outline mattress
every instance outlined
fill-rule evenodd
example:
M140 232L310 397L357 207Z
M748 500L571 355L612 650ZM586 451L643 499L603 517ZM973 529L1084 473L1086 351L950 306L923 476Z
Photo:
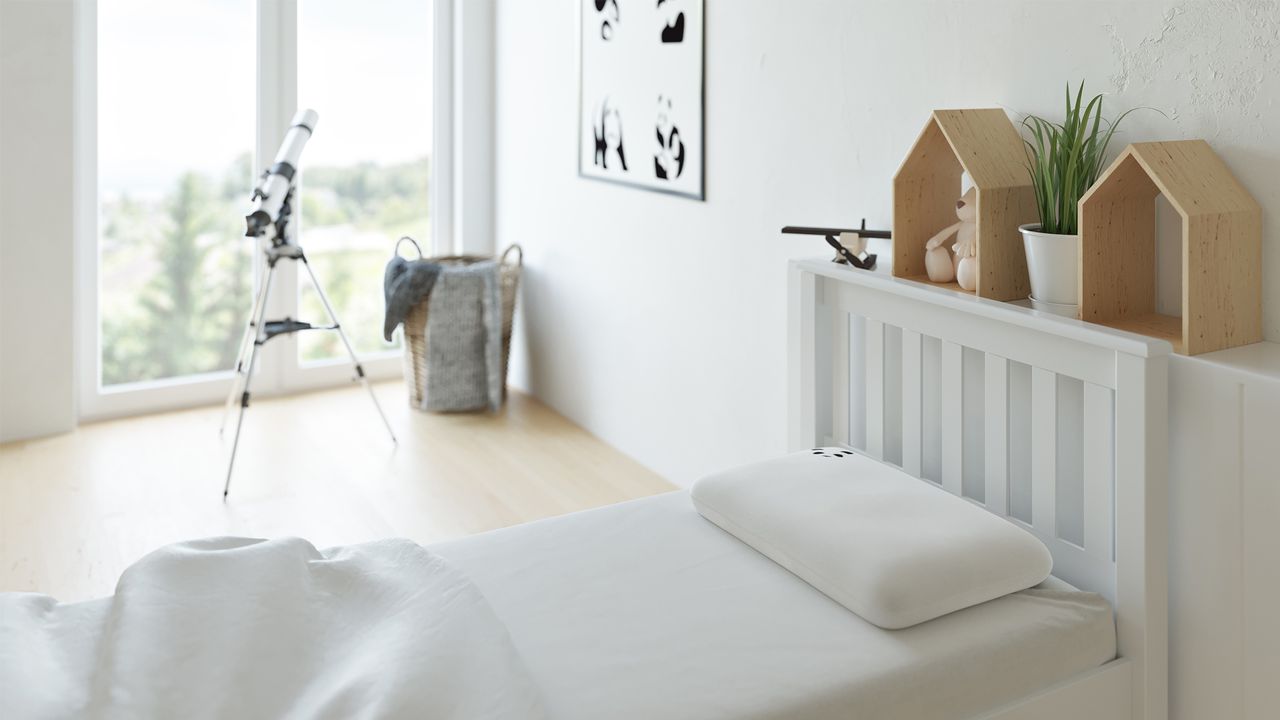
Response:
M697 514L686 492L675 492L429 546L464 571L490 601L543 694L551 718L774 719L967 718L1018 699L1108 661L1116 655L1112 610L1103 598L1054 581L902 630L890 631L871 625Z

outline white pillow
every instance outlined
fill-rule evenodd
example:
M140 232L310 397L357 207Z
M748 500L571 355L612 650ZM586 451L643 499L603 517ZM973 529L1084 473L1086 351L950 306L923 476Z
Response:
M836 447L797 453L708 476L696 482L690 494L699 513L866 620L885 629L901 629L1036 585L1048 578L1053 564L1049 551L1034 535L967 501L869 457Z

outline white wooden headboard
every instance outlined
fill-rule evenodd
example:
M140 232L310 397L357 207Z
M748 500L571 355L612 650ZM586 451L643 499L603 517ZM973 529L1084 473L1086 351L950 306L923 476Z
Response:
M1080 588L1104 594L1116 609L1119 655L1132 663L1134 718L1165 718L1167 713L1167 511L1166 488L1168 343L818 260L801 260L790 264L789 379L791 450L821 445L844 445L899 466L913 476L932 482L1032 531L1049 546L1055 561L1054 574Z

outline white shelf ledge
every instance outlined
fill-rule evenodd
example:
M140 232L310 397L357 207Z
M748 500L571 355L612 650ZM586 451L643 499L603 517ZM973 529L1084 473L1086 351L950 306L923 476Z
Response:
M941 306L948 307L1141 357L1152 357L1172 354L1174 347L1167 341L1031 309L1017 304L992 300L904 279L895 278L882 268L872 271L859 270L846 265L834 263L827 259L802 259L791 261L795 266L819 276L863 285L902 296Z
M1253 344L1190 357L1176 356L1178 361L1210 367L1239 376L1241 380L1260 381L1273 384L1280 388L1280 343L1260 342Z

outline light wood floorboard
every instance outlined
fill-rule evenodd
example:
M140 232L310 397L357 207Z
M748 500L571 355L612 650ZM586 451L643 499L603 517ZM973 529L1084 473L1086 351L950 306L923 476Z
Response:
M205 536L304 537L320 548L399 535L425 543L672 490L673 486L530 397L513 392L505 409L496 415L429 415L408 409L401 383L383 383L374 387L401 441L393 447L363 390L357 387L278 399L259 400L249 409L229 501L223 504L221 494L230 437L218 438L221 408L206 408L86 425L67 435L0 446L0 591L39 591L69 602L110 594L121 571L141 556L166 543Z

